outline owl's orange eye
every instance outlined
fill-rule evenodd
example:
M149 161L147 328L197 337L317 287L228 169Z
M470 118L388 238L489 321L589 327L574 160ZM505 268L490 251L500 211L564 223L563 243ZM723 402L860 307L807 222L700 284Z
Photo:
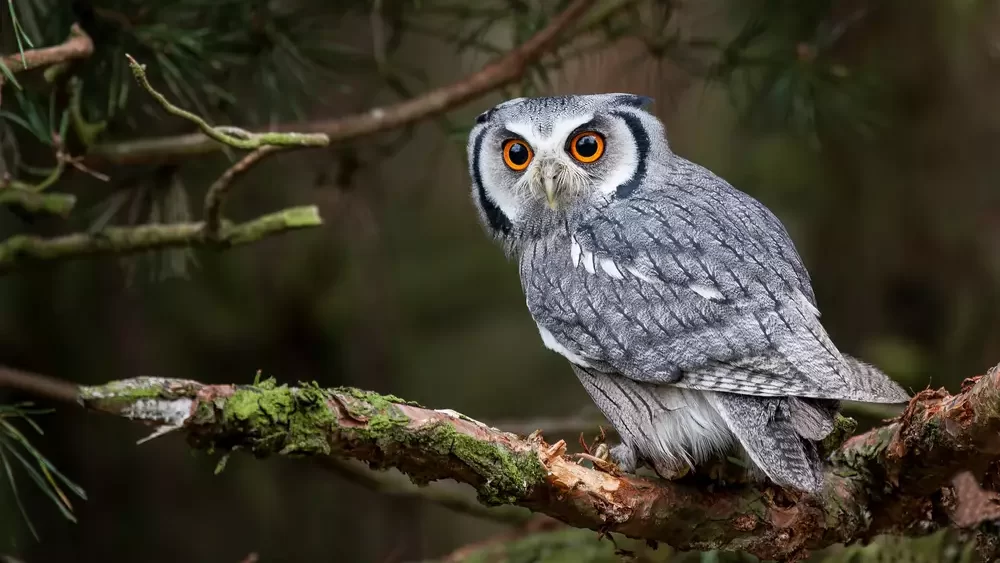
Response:
M530 148L525 142L516 139L506 140L503 146L503 158L506 165L514 171L522 171L527 168L532 159L533 154Z
M605 142L603 137L598 133L591 131L585 131L575 136L570 143L570 154L577 160L583 163L592 163L599 159L603 154L605 147Z

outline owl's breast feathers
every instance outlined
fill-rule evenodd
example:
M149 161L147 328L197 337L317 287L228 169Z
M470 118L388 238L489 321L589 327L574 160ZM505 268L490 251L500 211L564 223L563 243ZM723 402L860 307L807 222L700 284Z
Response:
M578 365L651 383L673 384L685 388L763 396L791 396L883 402L906 401L906 393L881 372L838 351L821 325L808 274L780 221L761 204L699 166L681 161L663 184L638 190L628 197L591 210L569 222L568 230L526 243L521 253L520 273L529 308L547 345Z

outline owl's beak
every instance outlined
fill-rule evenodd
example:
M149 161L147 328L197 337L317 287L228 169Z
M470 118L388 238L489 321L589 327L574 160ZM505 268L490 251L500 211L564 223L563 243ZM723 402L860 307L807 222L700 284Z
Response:
M558 207L558 197L561 191L560 187L556 181L560 168L561 164L556 161L550 160L545 160L540 163L539 171L542 186L547 202L549 208L556 211Z
M546 175L543 180L543 184L546 197L549 208L553 210L557 210L556 190L557 190L554 177Z

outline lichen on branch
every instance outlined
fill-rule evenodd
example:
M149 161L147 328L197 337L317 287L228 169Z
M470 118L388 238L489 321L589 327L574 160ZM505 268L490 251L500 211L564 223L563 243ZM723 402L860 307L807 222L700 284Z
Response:
M218 237L208 237L203 222L140 225L132 227L108 227L94 233L78 233L48 238L29 235L16 235L0 242L0 276L31 264L92 256L113 254L122 256L148 251L182 247L205 247L212 248L227 247L252 243L275 234L322 225L322 221L316 206L304 206L281 210L240 224L223 223Z
M889 533L923 535L954 523L944 516L929 520L913 514L947 515L960 509L960 502L937 492L950 486L956 464L913 464L902 478L893 468L931 450L935 459L957 456L974 468L998 458L993 449L976 450L977 437L990 432L1000 406L1000 371L995 369L953 398L943 391L919 393L900 419L845 442L830 458L825 491L814 496L768 486L698 484L592 470L565 455L565 443L548 444L538 435L522 437L492 428L453 411L427 408L396 398L350 388L322 389L315 385L279 386L272 380L250 385L207 385L188 380L139 378L81 389L81 402L90 409L128 417L169 430L185 431L194 447L214 451L247 450L255 455L330 456L360 459L376 469L395 467L419 484L447 478L474 486L483 505L512 504L546 514L573 526L666 543L679 549L746 551L765 559L799 559L815 549ZM921 512L899 510L904 506Z
M0 180L0 206L15 208L30 214L47 214L65 217L69 215L76 203L76 197L70 194L54 193L47 194L12 186L3 186Z
M137 82L169 113L192 122L206 135L212 140L223 145L246 150L256 149L268 146L293 147L317 147L326 146L329 142L328 136L321 133L275 132L253 133L234 127L211 125L201 117L173 104L150 84L145 72L145 65L140 64L131 56L126 54L130 67Z

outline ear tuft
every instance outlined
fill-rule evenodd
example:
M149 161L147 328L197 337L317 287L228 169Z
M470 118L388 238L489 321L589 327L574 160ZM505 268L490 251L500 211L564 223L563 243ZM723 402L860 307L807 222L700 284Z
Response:
M476 124L482 124L488 121L495 109L495 107L480 113L475 119Z
M654 99L648 96L629 94L623 94L618 97L618 103L619 103L642 109L654 102Z

